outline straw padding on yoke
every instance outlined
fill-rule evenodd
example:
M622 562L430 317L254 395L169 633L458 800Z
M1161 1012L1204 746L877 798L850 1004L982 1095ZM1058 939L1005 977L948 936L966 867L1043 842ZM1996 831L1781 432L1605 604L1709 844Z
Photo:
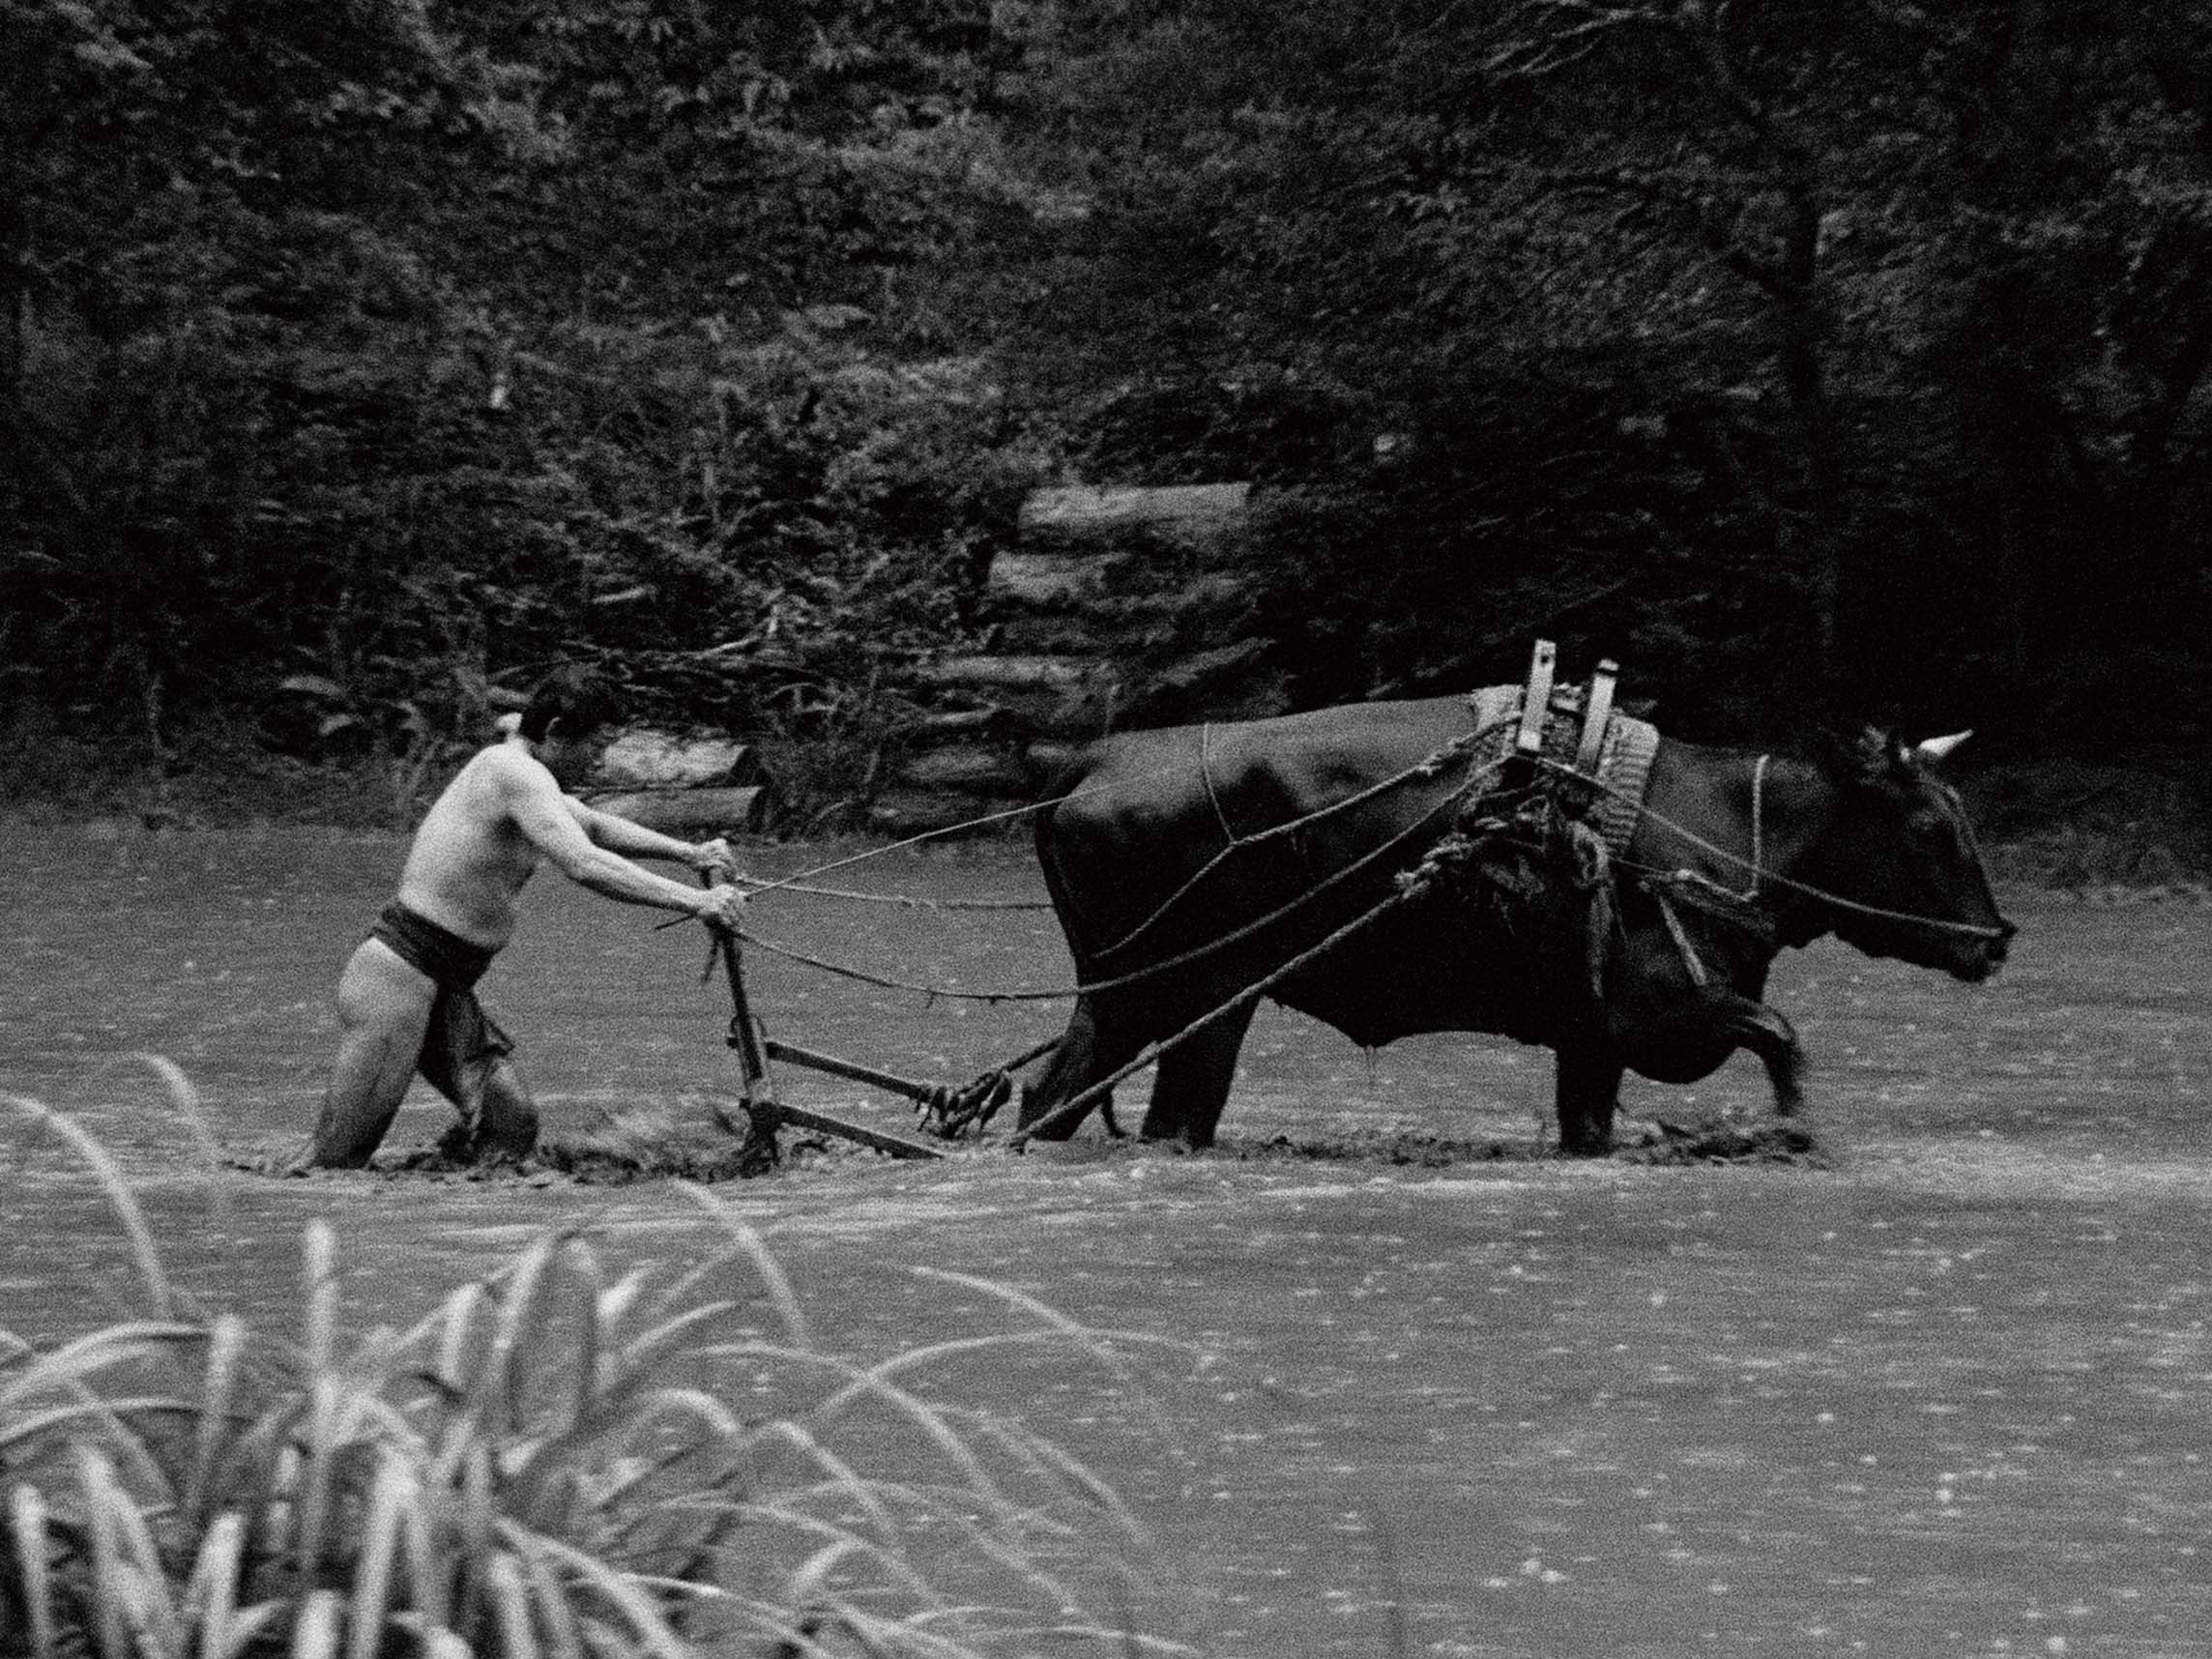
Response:
M1594 778L1597 797L1586 819L1604 838L1608 852L1616 859L1624 855L1641 820L1644 796L1661 735L1651 723L1609 711ZM1524 686L1508 684L1482 687L1467 697L1478 737L1475 761L1502 761L1509 752L1527 694ZM1579 750L1584 691L1579 687L1564 687L1554 693L1544 725L1542 753L1552 762L1570 768Z

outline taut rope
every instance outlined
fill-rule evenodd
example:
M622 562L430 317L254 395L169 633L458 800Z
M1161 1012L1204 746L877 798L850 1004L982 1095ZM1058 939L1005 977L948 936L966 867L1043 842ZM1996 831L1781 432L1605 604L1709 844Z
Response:
M1786 888L1828 905L1855 914L1998 942L2012 937L2009 928L1928 917L1863 903L1770 870L1762 873L1767 885ZM1644 804L1643 814L1687 843L1732 865L1761 874L1744 857L1720 846ZM1582 779L1603 792L1617 795L1610 786L1544 757L1538 765ZM1664 872L1645 866L1637 866L1646 874L1676 874L1718 887L1696 872ZM1718 889L1732 899L1744 896Z
M1113 944L1095 952L1101 960L1120 954L1155 924L1231 855L1294 832L1411 782L1433 776L1457 756L1466 753L1504 722L1493 722L1464 734L1402 771L1302 816L1239 838L1231 831L1225 816L1221 817L1223 830L1231 835L1229 842L1133 929ZM1447 800L1463 799L1480 776L1499 771L1501 761L1471 767L1468 777ZM1214 803L1217 816L1222 812L1217 799Z
M932 999L989 1002L1059 1001L1118 989L1175 971L1239 943L1282 921L1339 884L1393 853L1405 842L1425 830L1442 811L1456 806L1482 772L1496 771L1498 762L1472 771L1466 786L1441 800L1388 840L1307 888L1283 905L1253 921L1199 946L1127 974L1065 988L1040 989L954 990L898 978L822 958L741 928L739 938L771 954L879 988L908 991Z
M941 899L903 894L876 893L808 885L739 873L736 881L758 891L768 891L771 883L775 890L844 901L870 903L917 910L980 912L1047 911L1055 908L1049 899L1026 900L995 899Z
M762 881L748 897L800 885L821 875L877 859L919 844L1046 810L1074 800L1119 786L1111 783L1084 786L1062 795L991 813L956 824L927 830L783 877ZM1176 774L1181 769L1163 767L1130 781L1141 782Z
M1080 1118L1122 1081L1219 1019L1266 995L1273 986L1308 965L1379 917L1416 896L1420 889L1410 886L1393 893L1375 906L1172 1035L1150 1044L1138 1056L1104 1078L1059 1104L1034 1122L1016 1131L1007 1141L1008 1150L1020 1151L1033 1137L1061 1123Z

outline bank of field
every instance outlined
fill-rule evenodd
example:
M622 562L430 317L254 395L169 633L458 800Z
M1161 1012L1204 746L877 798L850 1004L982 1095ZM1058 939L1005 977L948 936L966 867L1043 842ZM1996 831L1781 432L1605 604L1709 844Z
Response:
M915 1267L999 1281L1091 1327L1138 1333L1120 1370L1075 1349L1031 1344L945 1367L933 1384L1049 1436L1110 1480L1154 1539L1123 1610L1137 1626L1214 1654L2212 1653L2212 1486L2203 1464L2212 1380L2212 1148L2203 1128L2212 912L2184 904L2106 908L2008 893L2023 937L2002 978L1977 990L1825 946L1783 959L1772 995L1806 1036L1818 1126L1839 1168L1419 1161L1428 1141L1526 1144L1549 1096L1547 1058L1484 1039L1434 1037L1371 1055L1278 1009L1262 1013L1224 1123L1225 1153L1186 1159L1094 1142L920 1166L828 1155L716 1195L768 1241L823 1345L860 1361L1019 1323L1003 1301ZM102 1139L141 1193L177 1286L249 1320L298 1321L302 1227L327 1217L339 1240L341 1311L359 1324L402 1317L499 1265L546 1225L584 1228L607 1271L677 1271L700 1258L700 1211L671 1186L206 1176L159 1078L130 1052L165 1052L192 1076L226 1150L249 1154L306 1125L327 1055L329 980L390 885L401 843L296 834L80 838L15 832L0 843L0 888L18 897L0 925L0 1087L69 1111ZM720 984L701 985L704 940L549 884L487 986L558 1133L641 1104L682 1119L734 1081ZM0 1179L12 1232L0 1324L44 1338L128 1306L136 1275L99 1189L58 1141L14 1133ZM1051 1008L957 1004L828 980L756 956L754 987L771 1033L906 1072L960 1080L1053 1031ZM883 911L782 899L755 907L760 930L899 975L967 985L1053 984L1068 974L1049 915ZM896 859L864 873L887 889L953 898L1034 895L1027 856L1008 849ZM1761 1111L1764 1079L1741 1059L1697 1091L1631 1085L1630 1111ZM786 1071L792 1096L904 1126L901 1104ZM427 1145L447 1109L419 1091L387 1146ZM884 1435L878 1477L931 1479L927 1453ZM804 852L768 849L762 868L797 868Z

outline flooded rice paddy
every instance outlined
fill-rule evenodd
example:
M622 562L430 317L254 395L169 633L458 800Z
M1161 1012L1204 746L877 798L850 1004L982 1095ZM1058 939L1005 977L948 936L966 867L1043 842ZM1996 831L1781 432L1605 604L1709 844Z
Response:
M1018 1286L1092 1327L1133 1333L1125 1376L1062 1352L961 1378L971 1396L1047 1430L1112 1478L1161 1543L1137 1620L1217 1655L2212 1654L2212 1140L2205 1127L2212 910L2186 905L2108 908L2012 894L2023 934L2003 978L1976 990L1828 945L1783 959L1772 991L1811 1049L1816 1124L1838 1165L1649 1166L1435 1156L1437 1146L1527 1145L1549 1094L1548 1057L1485 1039L1435 1036L1371 1055L1281 1009L1258 1020L1216 1154L1184 1158L1085 1139L1020 1157L981 1150L929 1166L813 1154L720 1194L766 1233L827 1342L865 1356L1007 1323L987 1297L910 1271L927 1265ZM328 988L397 871L398 839L270 831L158 835L21 828L0 831L0 1089L71 1111L141 1186L175 1277L202 1297L268 1321L296 1317L300 1224L320 1213L338 1224L355 1319L405 1317L546 1223L593 1227L618 1263L695 1257L697 1212L663 1185L353 1176L284 1181L210 1167L141 1051L183 1065L230 1156L285 1147L311 1121L333 1030ZM702 983L703 939L544 880L521 937L484 982L557 1136L643 1105L693 1122L735 1083L722 985ZM12 1124L0 1139L0 1326L48 1337L130 1306L129 1253L92 1184L62 1147ZM751 981L770 1033L910 1074L959 1081L1057 1030L1055 1004L967 1004L840 981L754 952ZM1049 915L886 909L778 896L753 907L760 930L889 976L965 987L1052 986L1069 972ZM1036 896L1027 855L1010 847L888 859L835 879L941 899ZM1746 1060L1692 1091L1631 1082L1631 1112L1758 1114L1764 1081ZM902 1103L786 1067L787 1096L904 1129ZM387 1145L399 1153L436 1138L447 1109L420 1087ZM769 848L754 868L796 869L808 851Z

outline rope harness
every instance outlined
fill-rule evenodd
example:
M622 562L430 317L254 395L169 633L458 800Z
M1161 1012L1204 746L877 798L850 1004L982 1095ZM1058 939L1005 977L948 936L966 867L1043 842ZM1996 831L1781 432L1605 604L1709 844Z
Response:
M1742 855L1722 847L1673 820L1640 803L1640 813L1686 843L1722 861L1747 871L1767 886L1790 891L1829 907L1857 915L1994 942L2013 937L2006 927L1935 917L1860 902L1771 870L1761 870ZM1663 872L1649 866L1624 865L1639 876L1657 877L1709 889L1723 900L1746 902L1746 895L1732 892L1700 872L1684 869ZM1598 782L1600 791L1609 787Z
M928 998L993 1003L1067 1000L1124 988L1181 969L1277 925L1340 884L1399 850L1403 844L1428 829L1442 813L1463 801L1482 775L1495 771L1498 762L1471 772L1468 782L1386 841L1306 888L1285 904L1233 931L1179 954L1123 975L1066 987L959 990L908 981L812 955L742 928L739 938L772 954L880 988L913 991ZM1346 802L1339 802L1279 829L1291 830L1343 808ZM1417 767L1389 781L1394 784L1420 773ZM1238 844L1249 847L1259 836Z
M1094 951L1101 961L1120 954L1175 909L1177 905L1233 855L1290 836L1414 781L1431 779L1462 755L1470 755L1470 774L1459 791L1426 816L1431 817L1444 805L1465 797L1479 778L1495 775L1502 760L1483 762L1477 751L1492 728L1480 726L1397 773L1296 818L1238 838L1231 829L1216 798L1213 804L1227 839L1224 846L1141 922L1119 940ZM1324 879L1324 888L1349 869ZM1371 859L1363 858L1355 867L1363 867Z
M1458 785L1378 846L1297 891L1289 901L1218 938L1129 972L1062 987L966 990L915 981L818 956L743 928L735 937L778 957L880 988L984 1003L1062 1001L1116 991L1180 971L1275 927L1422 835L1436 836L1419 862L1397 875L1390 894L1012 1136L1011 1148L1079 1118L1122 1081L1225 1016L1248 1005L1381 918L1454 879L1498 906L1509 932L1532 917L1554 922L1573 909L1586 976L1577 994L1603 1003L1605 966L1620 925L1616 882L1625 874L1652 897L1692 983L1703 989L1712 978L1677 908L1685 905L1752 936L1761 946L1778 947L1782 925L1765 901L1770 891L1789 891L1843 912L1977 939L2002 941L2009 929L1906 913L1849 899L1766 867L1765 797L1771 755L1760 754L1752 770L1748 855L1723 847L1647 806L1645 795L1660 734L1612 707L1614 664L1603 663L1587 689L1550 685L1550 647L1541 641L1528 684L1486 687L1468 696L1473 727L1409 768L1286 822L1239 835L1214 778L1212 724L1198 727L1198 780L1225 843L1131 930L1091 954L1101 964L1126 952L1234 856L1283 838L1466 761ZM740 877L754 897L776 891L929 910L1011 911L1054 908L1051 901L938 900L814 887L811 879L936 838L1057 807L1094 794L1187 773L1188 760L1134 777L1096 781L1043 800L919 834L776 879ZM1626 851L1644 819L1747 878L1739 890L1687 867L1666 870L1627 860ZM1009 1074L1058 1046L1046 1041L961 1091L944 1091L942 1134L987 1120L1011 1091ZM1437 821L1449 811L1458 814L1446 833L1436 835Z

